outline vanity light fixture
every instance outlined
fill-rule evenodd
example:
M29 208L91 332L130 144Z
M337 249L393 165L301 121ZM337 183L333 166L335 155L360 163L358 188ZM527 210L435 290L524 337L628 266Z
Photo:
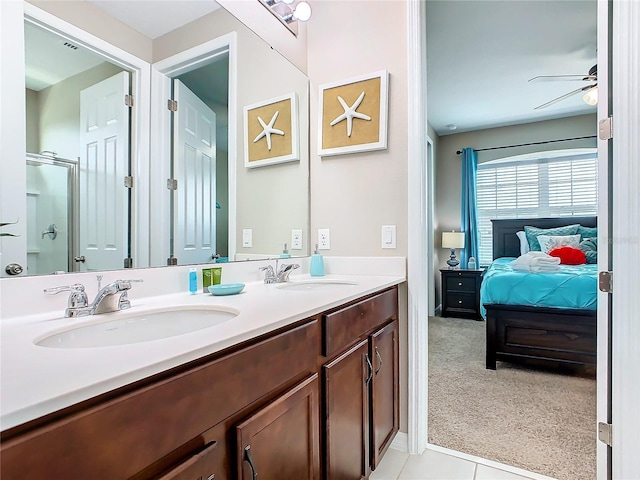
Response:
M297 21L304 22L308 21L311 16L311 6L305 1L287 0L259 0L273 15L295 35L297 36L298 30Z

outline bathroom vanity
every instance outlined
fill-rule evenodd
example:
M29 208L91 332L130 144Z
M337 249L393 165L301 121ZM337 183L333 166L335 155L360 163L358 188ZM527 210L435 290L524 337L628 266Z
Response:
M206 340L207 330L158 341L137 344L142 356L128 356L135 345L90 349L60 349L30 346L60 365L78 363L65 374L71 376L91 368L93 361L97 362L94 383L65 398L68 405L56 409L57 398L45 398L27 413L3 412L3 427L0 457L2 478L181 479L351 479L367 478L383 456L397 432L399 419L398 348L398 285L403 278L361 276L355 282L324 291L288 291L277 285L249 284L245 293L227 298L176 296L187 305L216 304L242 312L217 330L219 338ZM143 367L144 350L151 344L164 344L164 361L160 349L149 349L147 365ZM106 370L99 362L131 362ZM150 306L159 300L148 299Z

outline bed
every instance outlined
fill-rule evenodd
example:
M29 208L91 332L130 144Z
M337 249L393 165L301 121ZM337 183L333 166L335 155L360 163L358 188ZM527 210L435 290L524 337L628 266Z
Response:
M505 301L483 298L481 294L481 301L486 320L486 368L496 370L496 361L521 362L568 367L596 365L596 312L595 301L582 308L557 307L552 304L544 305L524 305ZM585 227L597 227L596 217L566 217L558 218L492 220L494 263L508 263L508 259L498 260L503 257L518 257L520 253L520 242L515 232L523 230L525 225L546 229L572 224L579 224ZM597 286L595 266L591 266L593 277L588 290L593 289L593 298L595 298ZM483 290L490 285L484 285L483 279Z

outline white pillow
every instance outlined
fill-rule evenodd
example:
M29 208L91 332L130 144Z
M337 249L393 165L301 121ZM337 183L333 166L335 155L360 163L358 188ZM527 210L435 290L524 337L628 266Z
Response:
M536 236L540 244L542 252L547 253L553 249L560 246L569 246L577 248L580 242L580 233L575 235L559 236L552 236L542 235Z
M521 255L523 255L529 252L529 245L524 231L519 231L515 233L520 241L520 251Z

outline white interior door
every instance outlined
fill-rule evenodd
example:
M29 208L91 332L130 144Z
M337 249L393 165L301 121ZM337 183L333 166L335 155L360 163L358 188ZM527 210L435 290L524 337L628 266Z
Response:
M128 218L129 206L128 191L123 182L128 173L129 163L129 115L128 108L125 104L125 96L129 91L130 76L128 72L122 72L81 91L80 120L81 153L79 175L79 234L80 256L84 256L85 261L79 263L79 270L84 271L107 270L123 268L124 259L128 256Z
M177 189L174 193L173 211L174 245L173 254L177 259L179 264L193 264L210 262L212 255L216 253L216 119L213 111L179 80L174 79L174 98L177 102L177 113L174 119L173 177L177 180Z

